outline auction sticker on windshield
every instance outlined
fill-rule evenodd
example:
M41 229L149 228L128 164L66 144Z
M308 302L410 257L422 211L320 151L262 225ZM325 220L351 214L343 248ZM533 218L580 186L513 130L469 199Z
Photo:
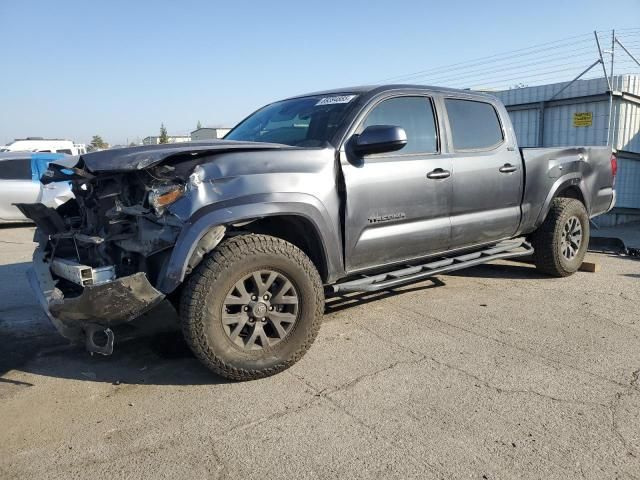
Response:
M356 95L344 95L340 96L324 97L317 102L315 106L327 105L338 104L349 103L352 99L356 97Z

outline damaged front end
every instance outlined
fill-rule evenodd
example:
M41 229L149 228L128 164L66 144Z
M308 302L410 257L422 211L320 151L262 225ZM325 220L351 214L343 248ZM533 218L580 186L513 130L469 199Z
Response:
M75 198L54 209L38 204L18 204L18 208L38 226L35 239L39 244L34 254L29 280L49 318L63 336L75 342L85 341L89 351L104 354L112 354L114 337L110 327L133 320L162 301L164 294L156 288L162 267L170 254L184 223L169 211L169 207L183 197L189 171L166 165L154 166L141 170L92 174L81 161L72 167L52 164L42 177L41 182L71 181Z

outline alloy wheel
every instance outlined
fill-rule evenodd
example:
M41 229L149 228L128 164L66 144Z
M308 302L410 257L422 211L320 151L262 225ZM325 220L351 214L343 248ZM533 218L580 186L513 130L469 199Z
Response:
M561 236L561 252L565 259L572 260L576 257L581 246L583 234L582 229L582 224L577 216L572 216L565 222Z
M298 317L299 303L299 296L292 282L281 272L270 270L261 270L250 273L237 281L227 294L222 309L222 319L224 330L231 341L241 349L249 351L262 350L280 343L293 329Z

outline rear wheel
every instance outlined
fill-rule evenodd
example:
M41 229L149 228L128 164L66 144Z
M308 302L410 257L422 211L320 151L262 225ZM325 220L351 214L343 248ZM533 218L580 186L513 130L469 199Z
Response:
M589 218L584 206L579 200L568 198L555 198L544 222L532 236L531 241L534 251L534 261L538 269L553 276L562 277L573 274L580 268L587 250L589 241Z
M275 374L291 366L303 356L314 340L321 324L324 302L324 294L321 280L313 264L301 250L284 240L264 235L242 235L226 240L198 266L190 278L182 293L180 312L184 335L193 352L206 366L219 375L236 380L250 380Z

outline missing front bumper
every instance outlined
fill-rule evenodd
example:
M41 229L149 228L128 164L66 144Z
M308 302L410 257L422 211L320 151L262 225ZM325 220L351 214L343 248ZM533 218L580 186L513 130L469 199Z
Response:
M148 281L146 274L140 272L133 275L117 279L113 281L94 285L86 285L79 296L71 298L65 298L61 301L56 301L49 304L49 309L54 316L66 322L90 322L105 326L111 326L130 321L137 317L161 301L163 297Z
M131 321L163 301L164 295L153 287L143 272L98 284L84 286L80 295L74 297L66 298L61 290L57 288L50 269L50 262L45 259L42 243L34 252L33 265L28 274L30 283L48 317L63 336L75 342L85 341L89 350L99 353L111 353L113 342L113 334L109 329L113 326ZM94 335L101 330L108 340L104 346L93 341ZM103 349L111 343L111 348Z

